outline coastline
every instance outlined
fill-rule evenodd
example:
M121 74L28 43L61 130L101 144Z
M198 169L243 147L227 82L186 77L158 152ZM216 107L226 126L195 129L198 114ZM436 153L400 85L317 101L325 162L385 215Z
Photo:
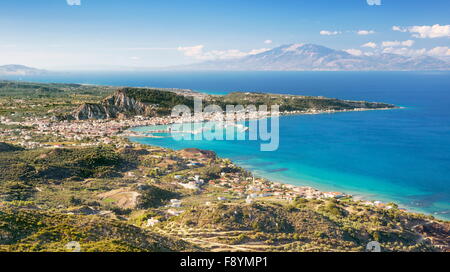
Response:
M332 114L351 112L375 111L396 110L400 109L404 109L407 107L396 106L391 108L388 107L384 108L360 108L348 110L347 109L341 110L325 110L303 111L285 111L278 114L273 115L269 115L269 112L259 113L257 111L256 115L250 115L253 113L245 113L243 118L241 114L235 114L236 118L231 121L237 122L244 121L257 120L266 118L270 118L274 116L280 116L278 117L287 116L309 115ZM190 123L199 123L215 121L223 122L227 122L227 120L214 120L218 117L214 115L204 115L204 112L202 118L198 119L192 117L185 119L180 118L173 120L175 119L169 116L167 118L171 119L157 123L132 125L124 127L122 133L129 131L136 128L148 126L156 126L177 124ZM120 136L139 136L137 135L123 135ZM165 133L163 132L152 132L155 133ZM251 114L248 116L245 114ZM218 116L222 118L222 115ZM164 117L159 118L163 119Z
M374 194L372 193L361 191L344 190L340 191L327 190L314 185L304 184L300 185L287 182L286 179L280 180L259 175L243 166L226 157L219 157L222 159L228 159L238 166L252 173L255 178L260 178L265 180L268 182L276 184L281 184L293 191L309 190L314 192L318 199L334 198L338 199L343 198L350 198L354 201L358 202L359 201L366 205L388 210L392 208L390 204L391 203L398 205L399 209L406 212L420 215L429 216L441 221L450 222L449 220L440 216L442 214L435 214L401 205L396 201L379 195L374 196ZM174 149L154 144L143 143L126 138L134 143L151 147L154 146L170 150ZM330 197L332 193L340 197ZM214 150L205 150L210 151L214 152ZM135 138L141 138L140 136Z
M108 217L136 225L137 229L161 232L182 240L190 239L206 226L212 230L221 227L245 231L246 240L237 232L223 241L221 234L210 237L210 232L201 237L218 241L222 250L232 248L231 244L238 243L244 252L254 250L255 242L261 246L261 250L272 249L283 251L316 251L318 244L324 250L330 250L329 244L338 245L342 250L362 251L367 243L383 236L383 247L394 251L433 250L448 250L447 237L449 220L429 212L403 209L394 203L414 204L407 198L400 197L402 193L421 192L425 197L428 193L411 181L410 189L398 190L398 183L376 178L373 167L363 162L368 158L372 164L377 157L361 143L361 151L350 156L345 155L348 149L347 143L353 145L366 130L358 130L358 122L363 122L373 129L385 129L383 122L409 112L359 113L331 116L326 114L357 111L386 110L381 108L328 111L282 112L281 131L283 140L278 153L254 153L260 142L224 143L202 141L177 143L170 139L160 139L158 133L134 141L128 133L143 126L166 125L184 121L179 118L132 114L111 118L94 118L83 120L67 120L36 114L24 118L0 117L2 128L0 142L24 146L17 155L26 154L27 165L50 166L65 167L72 161L61 158L60 154L75 154L77 158L93 152L95 159L106 155L120 158L124 163L112 165L130 165L132 168L107 168L112 170L105 173L103 163L96 163L92 178L75 173L61 183L59 177L52 177L48 186L40 185L31 199L37 202L23 203L27 206L6 203L5 210L10 208L12 212L38 208L56 215L77 214L81 217L102 219ZM143 206L134 200L137 194L148 195L151 188L175 193L156 206ZM362 188L390 196L399 196L399 201L385 201L376 194L355 193L351 190L336 188ZM431 202L427 211L446 211L447 202ZM261 216L241 222L233 220L235 212ZM284 224L295 227L295 233L281 229L259 229ZM74 196L74 202L64 203L55 192ZM364 237L349 244L343 233ZM34 160L35 154L44 154L52 160ZM383 148L383 138L370 143L377 148ZM129 209L128 203L110 201L122 201L123 197L130 198L134 206ZM346 164L353 171L349 176L341 166ZM417 205L428 204L417 195ZM187 127L174 130L198 132ZM390 167L382 168L375 166L376 170L388 171ZM417 243L418 239L426 239L427 244ZM321 186L338 186L329 190ZM253 116L256 118L271 118L271 116ZM104 199L105 193L115 198ZM216 215L227 220L217 221ZM36 99L30 106L42 102ZM220 128L234 124L219 124ZM14 171L14 167L8 167L8 173ZM382 158L380 162L393 162ZM99 197L98 204L91 201ZM85 186L90 189L78 192ZM180 233L187 226L189 231ZM308 157L313 151L316 157ZM412 239L404 240L405 234ZM141 129L150 131L155 127ZM325 115L321 116L304 116L300 115ZM75 190L65 190L74 186ZM194 245L203 246L197 241ZM232 217L223 216L224 212Z
M323 196L325 194L333 193L347 197L349 197L355 201L360 201L368 205L386 209L390 209L388 203L394 203L402 210L406 212L431 216L437 219L445 221L449 221L448 219L443 217L442 213L438 214L428 212L399 204L396 200L391 198L365 191L356 191L345 189L338 192L327 192L327 190L322 189L317 186L305 184L303 185L297 185L287 182L286 179L281 180L259 176L253 171L246 169L246 167L237 163L238 166L242 167L248 171L252 172L253 175L264 179L273 183L281 183L287 186L290 186L292 190L308 188L315 191ZM406 107L397 107L393 108L371 109L340 110L334 111L310 112L312 113L298 112L286 112L280 113L280 116L305 115L322 114L330 114L357 111L386 110L399 109L403 109ZM167 138L171 136L155 136L123 135L126 139L133 138ZM148 126L131 126L126 131L132 131L137 128L146 127ZM152 146L152 144L142 143L136 141L132 141L141 144ZM163 132L153 132L154 133L171 133L168 131ZM162 125L171 125L169 124L155 124L155 126ZM258 118L271 118L266 116ZM223 159L230 159L225 157L220 157ZM151 134L152 132L145 132ZM167 148L163 146L158 147ZM204 120L206 123L208 120ZM316 183L311 181L310 183Z
M281 180L261 176L227 157L219 157L222 159L227 159L231 161L236 165L252 173L255 178L260 178L274 184L281 184L293 191L309 190L314 192L318 196L318 199L334 198L336 199L345 198L349 198L357 202L361 202L366 205L388 210L392 208L390 204L392 203L398 206L402 211L419 215L430 216L438 220L446 222L450 222L449 220L441 216L443 213L435 214L405 206L400 204L396 201L379 195L375 195L372 193L361 191L358 192L346 189L336 191L319 188L320 186L304 184L303 185L293 184L286 181L286 179ZM125 137L132 142L151 147L152 146L158 147L170 150L174 150L174 149L154 144L144 143L134 140L129 139L131 138ZM330 197L332 193L340 197ZM151 137L134 137L137 138L153 138ZM214 152L214 150L204 150L206 151L210 151ZM325 195L330 195L326 197Z
M151 117L153 118L142 117L131 119L118 119L94 120L76 121L66 124L62 122L53 123L52 121L43 119L39 120L35 120L28 122L11 122L10 125L18 125L33 126L37 125L41 131L53 133L57 130L61 136L65 137L68 131L73 132L75 127L77 133L83 135L69 136L76 141L83 139L83 136L89 136L100 137L100 139L87 143L82 143L77 145L84 146L103 144L107 144L112 142L111 137L117 136L128 137L135 137L140 135L126 133L134 128L146 126L159 125L168 125L176 123L191 122L196 120L185 120L169 117L165 117ZM399 107L380 108L359 108L348 110L318 110L282 112L278 115L282 116L303 115L332 114L337 113L381 110L402 109L405 107ZM40 147L56 148L72 145L70 144L41 144L33 142L23 142L20 144L27 148ZM250 119L270 118L269 114L252 116ZM440 216L436 214L413 210L412 211L433 216ZM144 136L148 138L161 138L158 136ZM211 119L205 118L210 121L213 117Z

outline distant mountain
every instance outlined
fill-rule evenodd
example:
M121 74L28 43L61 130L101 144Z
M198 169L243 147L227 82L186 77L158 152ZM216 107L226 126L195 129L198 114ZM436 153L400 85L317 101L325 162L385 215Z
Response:
M247 56L239 59L211 61L179 67L180 69L217 70L302 70L347 71L370 70L450 70L450 62L427 56L411 57L393 54L380 54L369 56L364 55L360 56L355 56L344 51L336 50L322 46L313 44L293 44L289 45L284 45L262 53Z
M46 71L44 70L34 68L25 66L23 65L9 64L11 65L6 65L0 66L0 75L17 75L21 76L34 75L40 75L46 73Z

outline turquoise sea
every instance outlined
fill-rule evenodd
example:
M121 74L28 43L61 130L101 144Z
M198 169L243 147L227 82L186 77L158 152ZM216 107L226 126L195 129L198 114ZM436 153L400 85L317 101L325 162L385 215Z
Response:
M144 73L70 73L41 77L20 78L24 80L100 84L131 86L148 86L189 88L210 93L225 93L233 91L251 91L311 95L392 103L406 108L386 111L371 111L282 117L280 121L280 148L274 152L260 152L258 141L176 141L171 138L133 138L137 142L177 149L195 147L216 151L221 156L231 158L235 163L253 171L256 175L283 182L298 185L309 185L319 189L346 192L371 200L394 201L406 209L433 214L439 218L450 219L450 72L148 72Z

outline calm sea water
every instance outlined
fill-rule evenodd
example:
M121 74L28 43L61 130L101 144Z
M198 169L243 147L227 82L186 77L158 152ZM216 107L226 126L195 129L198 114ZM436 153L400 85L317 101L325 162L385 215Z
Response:
M260 152L258 142L242 141L175 141L171 138L154 139L150 138L132 139L138 142L177 149L192 147L214 150L221 156L230 158L238 164L253 171L257 175L274 180L297 185L309 185L320 189L346 192L372 200L393 201L408 209L433 214L439 218L450 219L450 72L153 72L149 73L127 73L65 74L55 76L22 78L24 80L100 84L127 86L145 86L189 88L210 93L226 93L232 91L254 91L324 96L340 98L386 102L407 107L399 110L357 112L333 114L282 117L280 121L280 148L274 152Z

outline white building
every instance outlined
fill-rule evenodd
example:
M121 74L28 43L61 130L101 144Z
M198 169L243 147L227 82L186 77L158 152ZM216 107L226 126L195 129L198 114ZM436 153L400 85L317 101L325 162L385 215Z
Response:
M171 204L170 206L176 208L182 207L181 206L181 202L182 204L181 200L176 199L172 199L170 200Z
M190 182L188 183L180 183L178 184L184 188L193 190L197 190L200 189L197 185L197 184Z
M148 218L146 226L148 227L152 227L158 223L161 222L157 219L153 218L149 219Z
M173 210L175 209L169 209L167 212L168 214L173 216L177 216L183 213L183 211Z

